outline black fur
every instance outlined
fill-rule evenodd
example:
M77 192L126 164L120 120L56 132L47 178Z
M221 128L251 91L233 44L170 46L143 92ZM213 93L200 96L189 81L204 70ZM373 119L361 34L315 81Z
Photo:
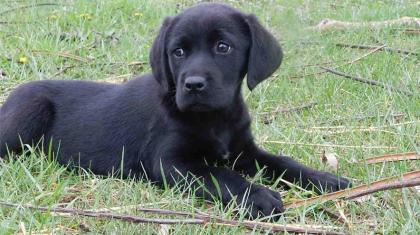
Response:
M147 178L155 182L173 185L184 177L191 178L198 177L207 190L200 189L200 183L194 183L197 195L210 199L218 195L224 204L235 198L239 204L244 199L252 217L284 212L279 193L259 185L251 184L240 174L256 175L258 165L265 168L265 175L274 179L281 176L287 181L299 183L307 189L314 183L318 192L322 189L334 191L351 185L346 179L305 167L288 157L270 154L257 147L251 134L249 115L241 94L242 80L247 73L248 88L252 89L268 77L279 67L282 57L282 52L274 37L259 24L255 16L245 14L223 4L199 4L174 17L166 19L152 47L150 58L153 73L139 77L120 85L78 81L49 80L33 82L22 85L13 92L0 110L0 156L5 156L8 151L21 152L20 143L32 143L44 138L46 144L52 139L54 150L58 152L58 163L86 168L97 174L108 175L119 169L124 177ZM221 195L219 195L213 179L217 179ZM218 162L224 163L229 167L215 167Z

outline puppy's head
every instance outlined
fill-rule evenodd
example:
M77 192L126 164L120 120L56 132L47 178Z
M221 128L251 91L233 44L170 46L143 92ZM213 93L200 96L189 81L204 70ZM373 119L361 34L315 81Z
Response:
M243 78L247 73L247 85L251 90L268 77L279 67L282 59L282 51L274 37L259 24L255 16L246 14L225 5L211 3L209 4L200 4L185 11L175 17L166 19L153 45L150 56L153 75L166 91L174 94L177 107L182 111L204 112L229 108L240 93L240 88Z

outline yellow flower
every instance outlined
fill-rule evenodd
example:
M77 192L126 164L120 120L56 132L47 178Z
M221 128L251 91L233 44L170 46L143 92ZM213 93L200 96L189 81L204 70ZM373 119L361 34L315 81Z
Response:
M85 20L91 20L93 18L91 14L89 13L83 13L79 15L79 17Z
M143 13L139 12L134 12L133 15L135 17L143 17Z
M60 17L59 16L54 14L49 16L48 15L47 19L52 20L56 20Z
M27 58L23 56L24 57L20 57L18 61L18 62L22 64L26 64L28 60L27 59Z

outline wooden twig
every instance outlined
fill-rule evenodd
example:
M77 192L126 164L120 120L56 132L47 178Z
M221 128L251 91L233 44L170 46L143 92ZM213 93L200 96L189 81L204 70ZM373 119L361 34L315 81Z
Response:
M293 79L305 77L310 76L318 75L326 73L325 71L318 71L320 72L308 73L300 74L288 77L288 79Z
M369 158L365 160L359 161L359 163L369 164L373 164L380 163L397 161L414 160L420 160L420 156L418 153L414 152L407 152L409 153L404 153L390 154L379 156Z
M318 102L309 102L311 103L300 105L300 106L285 108L279 108L269 113L273 114L278 113L283 113L296 112L301 111L307 109L313 108L314 106L318 104Z
M377 187L373 186L372 188L366 188L366 190L359 192L354 193L345 197L346 200L350 200L353 199L367 195L380 191L384 191L386 190L403 188L408 187L414 187L420 185L420 174L418 177L414 179L410 179L392 182L391 182L384 184L378 185Z
M361 121L366 119L383 118L390 117L394 120L400 120L404 118L405 114L403 113L394 113L396 114L384 115L386 114L376 115L360 115L349 117L338 118L331 121L333 123L339 123L345 121L350 121L354 120L357 121ZM320 124L324 124L326 123L322 123Z
M16 24L27 24L34 23L36 22L28 21L0 21L0 25L7 25L11 24L9 25Z
M414 94L413 93L396 88L390 86L374 80L357 77L340 72L331 68L323 67L321 66L319 67L333 74L343 77L347 78L363 83L371 85L378 86L382 88L387 89L398 92L404 94L408 96L412 96Z
M4 15L5 14L13 11L26 9L31 8L39 7L44 6L58 6L61 4L53 3L36 3L38 4L33 4L29 5L21 6L14 8L8 9L4 11L0 12L0 16Z
M336 46L340 47L344 47L358 49L373 49L377 48L377 46L363 45L350 44L340 43L335 43ZM419 53L400 49L396 49L388 47L384 47L379 50L390 52L403 54L408 55L414 55L418 56L419 54Z
M420 25L420 18L413 17L409 17L405 16L398 19L379 21L357 22L351 22L343 21L328 19L321 20L320 23L315 26L307 28L310 30L323 31L333 29L347 29L351 28L370 27L378 29L378 28L387 27L394 25L401 24L410 24L414 23L415 24Z
M129 215L122 215L104 212L95 212L84 210L78 210L66 208L57 208L39 207L31 205L21 205L12 203L4 202L0 202L0 205L6 207L22 208L44 212L51 212L56 213L59 215L64 214L68 214L76 216L95 217L93 218L111 219L120 220L135 223L146 223L169 224L203 224L204 221L201 219L173 219L147 218Z
M392 146L374 146L354 145L347 145L327 144L323 144L303 143L295 142L281 141L267 140L262 142L267 143L271 143L289 145L299 145L304 146L323 147L342 148L353 148L372 149L395 149L398 147Z
M380 180L370 183L362 185L352 188L331 193L307 199L299 200L285 205L285 208L289 208L288 209L316 203L324 203L324 202L342 198L348 200L363 196L377 192L391 189L395 189L420 185L420 171L414 171L403 174L401 177L399 176L392 177Z
M308 129L323 130L338 130L363 129L375 128L375 129L391 127L401 126L413 124L416 124L420 122L420 120L412 120L414 121L410 121L392 124L388 125L376 126L365 126L367 127L359 126L348 126L344 125L334 126L316 126L308 127Z
M339 62L344 62L348 60L346 59L341 59L339 60L333 61L329 61L325 62L315 63L300 65L293 66L291 67L298 68L315 67L317 67L323 65L328 65Z
M102 80L105 82L117 84L125 82L131 77L134 75L131 73L126 74L120 75L108 77Z
M420 34L420 29L404 29L404 33L409 34L415 35Z
M71 59L82 62L86 63L90 61L90 59L84 58L79 56L64 52L53 52L45 50L33 50L31 51L35 54L39 54L56 55L62 57L68 58Z
M210 224L226 226L240 226L252 231L252 230L259 229L272 232L283 232L298 233L317 234L340 235L345 233L323 230L323 226L318 226L314 228L310 226L292 225L286 225L245 220L244 221L230 220L213 217L202 213L198 214L194 214L186 212L179 212L160 209L148 209L144 208L139 210L160 214L169 215L179 215L194 216L194 218L174 219L148 218L129 215L123 215L101 212L95 212L84 210L79 210L64 208L55 208L39 207L31 205L22 205L6 202L0 202L0 206L6 207L27 209L50 213L52 212L62 216L70 215L75 216L83 216L102 219L111 219L134 223L144 223L167 224L188 224L203 225Z
M266 115L264 122L264 124L270 124L275 118L274 114L283 113L296 112L300 112L300 111L312 108L319 103L315 102L309 102L311 103L300 105L300 106L285 108L277 108L276 110L269 112L262 113L260 114ZM269 115L271 116L268 116Z
M52 77L54 78L61 74L66 72L66 71L75 67L77 66L75 65L67 65L69 66L64 66L64 67L54 74L53 75Z
M324 211L327 215L333 219L334 219L343 224L345 224L349 222L346 217L340 214L338 214L333 211L325 206L321 206L323 207L319 209L323 211Z
M384 45L380 46L378 46L374 48L370 51L354 59L346 61L345 63L335 66L334 67L335 69L349 64L352 64L380 50L386 46ZM309 76L322 74L327 72L325 71L320 71L314 73L297 75L295 76L289 77L289 79L296 78L304 77ZM319 65L326 64L328 63L320 63L322 64L317 64Z
M380 45L382 46L376 46L378 47L374 48L365 54L364 54L361 56L355 59L345 63L344 65L351 64L352 64L372 54L380 50L381 50L387 46L384 45Z

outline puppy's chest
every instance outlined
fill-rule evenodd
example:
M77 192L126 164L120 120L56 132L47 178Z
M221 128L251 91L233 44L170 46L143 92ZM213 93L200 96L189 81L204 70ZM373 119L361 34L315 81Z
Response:
M200 144L204 147L201 154L203 154L206 159L221 160L226 160L230 158L232 154L233 132L228 128L218 129L214 128L209 130L202 138L200 142L203 142Z

